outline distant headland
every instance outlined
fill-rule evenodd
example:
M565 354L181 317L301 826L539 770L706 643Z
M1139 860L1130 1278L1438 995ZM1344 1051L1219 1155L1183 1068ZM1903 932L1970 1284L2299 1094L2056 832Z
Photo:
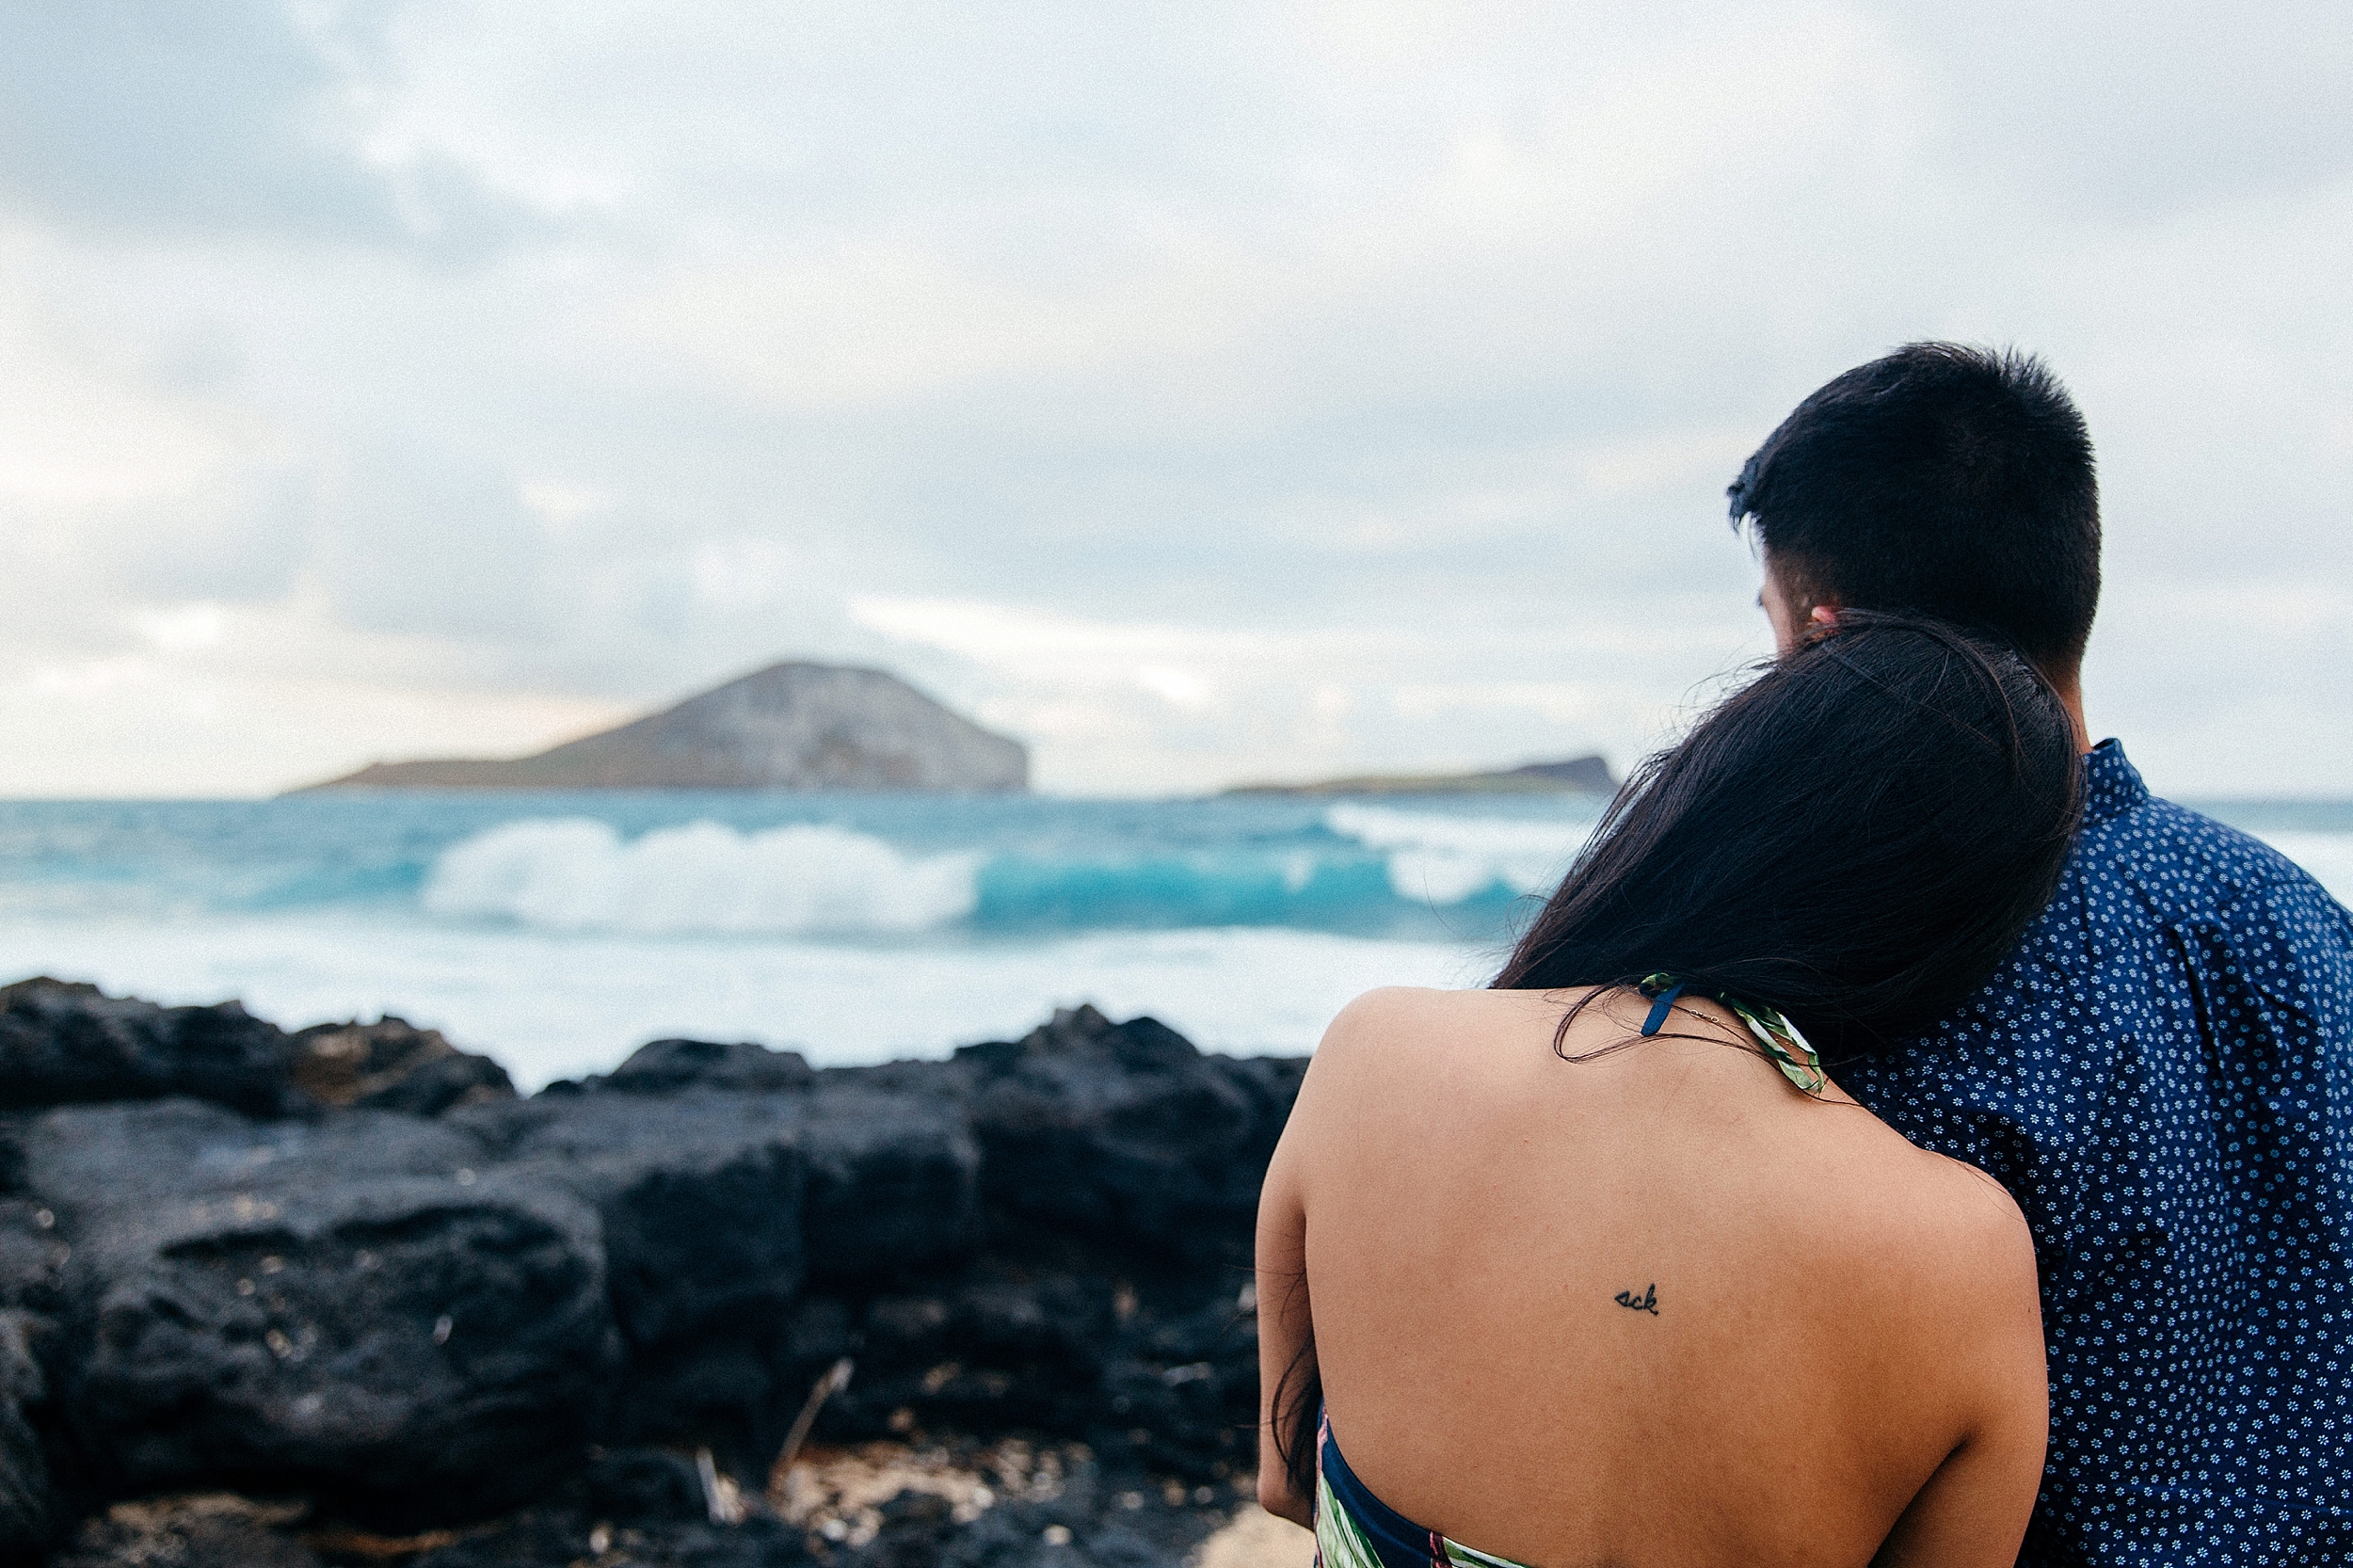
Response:
M1534 762L1501 771L1439 775L1364 775L1304 783L1256 783L1235 786L1223 792L1229 795L1358 795L1473 793L1583 793L1608 796L1620 787L1604 758L1596 754L1559 761Z
M754 672L626 725L517 759L444 759L376 763L305 789L584 789L606 788L1017 791L1028 788L1030 759L1022 743L982 728L890 674L872 669L789 661Z

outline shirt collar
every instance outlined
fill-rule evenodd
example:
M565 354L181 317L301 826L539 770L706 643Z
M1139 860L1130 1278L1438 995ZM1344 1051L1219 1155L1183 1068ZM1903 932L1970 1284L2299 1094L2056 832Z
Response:
M2141 776L2126 757L2120 742L2110 737L2084 757L2085 825L2089 826L2121 816L2150 799L2150 792Z

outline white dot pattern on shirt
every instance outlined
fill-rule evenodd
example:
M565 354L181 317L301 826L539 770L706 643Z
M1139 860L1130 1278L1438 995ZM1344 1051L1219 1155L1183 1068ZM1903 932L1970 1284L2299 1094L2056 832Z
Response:
M2300 870L2257 840L2151 795L2113 741L2089 758L2087 823L2056 900L1989 986L1921 1041L1840 1070L1840 1083L1914 1142L1985 1167L2018 1198L2038 1243L2053 1407L2053 1446L2022 1562L2061 1564L2353 1564L2353 918Z

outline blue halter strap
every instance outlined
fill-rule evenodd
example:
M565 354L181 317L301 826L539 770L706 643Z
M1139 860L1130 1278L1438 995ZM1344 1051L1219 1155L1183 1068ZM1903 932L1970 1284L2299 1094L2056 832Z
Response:
M1685 983L1678 981L1658 994L1640 1032L1643 1037L1655 1036L1660 1030L1669 1016L1674 1002L1685 988Z

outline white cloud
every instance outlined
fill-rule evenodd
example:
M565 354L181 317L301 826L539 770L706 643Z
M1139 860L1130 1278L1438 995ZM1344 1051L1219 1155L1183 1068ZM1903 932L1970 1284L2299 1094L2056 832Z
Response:
M2323 6L2220 21L2203 7L1957 9L1899 1L1641 8L1385 1L959 8L928 4L652 6L174 4L0 21L0 556L18 606L0 642L0 705L42 739L0 760L0 791L256 790L399 752L512 751L783 655L887 662L1037 742L1041 776L1063 789L1157 790L1367 766L1460 766L1602 746L1622 765L1761 644L1746 549L1723 528L1721 489L1748 449L1814 384L1898 341L1943 334L2041 347L2079 392L2101 448L2110 542L2091 707L2176 792L2353 792L2339 499L2353 477L2352 321L2327 290L2353 225L2353 22Z
M86 5L24 8L11 13L0 59L0 190L17 208L101 237L238 233L380 246L448 259L481 257L531 226L530 216L485 185L465 163L435 148L408 145L376 123L395 63L376 27L394 8L351 4L294 5L282 0L95 0Z
M226 634L225 619L220 606L203 601L140 613L133 617L139 633L160 653L168 655L197 652L219 646Z
M29 520L74 517L85 510L189 489L220 473L237 456L238 421L174 392L107 355L103 345L81 340L20 289L12 298L0 293L0 503L31 509L19 515ZM24 278L43 246L37 237L0 228L0 274Z
M1604 751L1621 767L1667 739L1710 671L1734 667L1746 650L1734 625L1699 616L1640 627L1598 617L1579 625L1375 624L1238 628L1095 619L1000 604L863 597L853 601L854 617L909 649L940 648L963 663L949 680L987 719L1033 743L1042 787L1152 794L1210 789L1242 778L1306 777L1350 769L1467 768Z

